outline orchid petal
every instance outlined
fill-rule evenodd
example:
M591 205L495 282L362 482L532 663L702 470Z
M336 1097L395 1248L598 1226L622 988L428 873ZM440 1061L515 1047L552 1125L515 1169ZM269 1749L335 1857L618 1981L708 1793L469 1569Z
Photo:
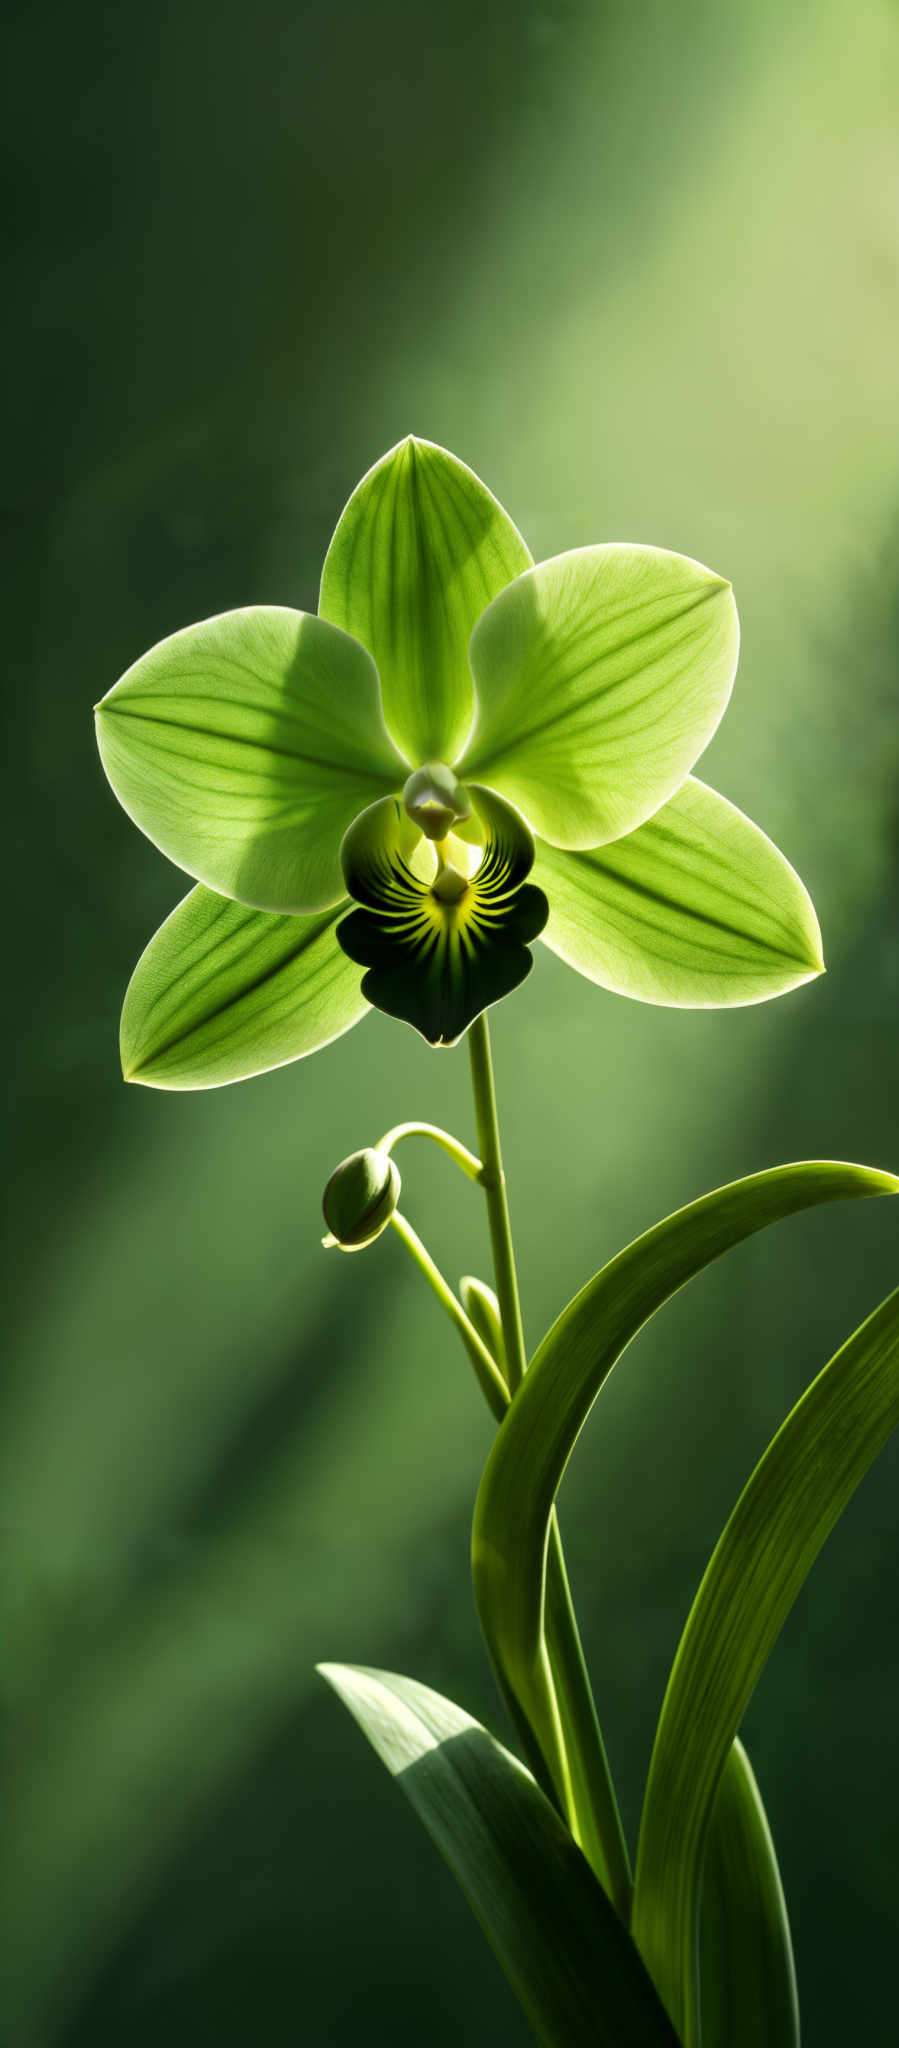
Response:
M338 903L344 893L339 862L340 839L354 816L382 793L403 783L404 769L383 724L376 670L368 653L347 635L309 614L262 606L224 614L177 632L142 657L103 699L96 712L99 748L112 787L132 819L171 860L217 892L262 910L306 913Z
M473 626L491 599L532 562L529 551L511 520L480 479L456 457L436 445L410 437L384 456L359 483L341 516L326 557L321 584L319 614L349 632L368 649L378 666L388 729L413 768L432 760L452 762L466 741L475 705L467 649Z
M585 850L618 839L644 822L678 789L713 734L728 700L737 663L738 622L730 585L694 560L651 547L612 544L575 550L530 569L492 601L473 631L470 654L479 708L474 734L457 772L493 786L524 812L536 833L556 846Z
M543 939L549 948L587 978L614 992L656 1004L687 1007L721 1007L757 1003L796 987L823 971L820 931L811 901L799 877L767 836L726 799L692 777L647 823L614 844L588 852L563 851L538 842L535 876L549 897L550 913Z
M273 915L248 909L199 886L183 899L150 941L135 969L125 997L120 1038L124 1078L157 1088L198 1089L238 1081L314 1052L345 1032L369 1012L360 987L361 977L336 941L336 927L346 903L310 916Z

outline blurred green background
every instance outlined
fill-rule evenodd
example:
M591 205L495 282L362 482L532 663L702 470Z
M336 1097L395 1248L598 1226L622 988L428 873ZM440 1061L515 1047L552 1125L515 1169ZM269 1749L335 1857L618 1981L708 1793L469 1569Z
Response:
M362 1261L320 1253L319 1192L334 1162L402 1116L428 1116L472 1137L465 1052L439 1053L380 1016L318 1057L241 1087L182 1097L122 1087L117 1068L117 1011L136 954L186 885L116 807L94 755L89 707L140 651L180 624L254 599L310 606L336 514L362 471L407 430L447 444L487 478L540 556L595 538L643 539L704 558L735 581L745 641L736 697L702 771L772 833L809 883L824 931L828 978L777 1003L728 1014L651 1010L599 993L539 949L531 981L495 1014L494 1043L530 1339L607 1255L667 1210L723 1180L791 1156L842 1156L897 1168L899 523L896 194L899 16L884 4L465 0L431 9L402 0L43 4L13 15L4 134L17 295L6 436L11 994L7 1064L16 1081L4 1295L11 1335L0 1416L5 1727L2 2037L7 2048L101 2048L104 2043L525 2044L527 2030L450 1877L354 1728L312 1674L317 1658L367 1661L414 1673L501 1728L466 1575L469 1515L489 1432L464 1355L393 1238ZM877 1203L799 1219L740 1251L674 1302L626 1358L566 1480L563 1522L610 1749L632 1830L666 1670L704 1560L741 1483L788 1404L896 1277L896 1215ZM809 2043L894 2043L899 2005L899 1618L897 1457L887 1452L831 1541L783 1636L744 1727L780 1848ZM450 1274L488 1271L479 1198L438 1158L407 1148L406 1208Z

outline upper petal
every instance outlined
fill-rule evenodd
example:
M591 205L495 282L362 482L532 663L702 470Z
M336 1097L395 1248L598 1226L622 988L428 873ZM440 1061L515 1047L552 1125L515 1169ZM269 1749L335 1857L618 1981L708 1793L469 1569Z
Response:
M479 478L456 457L436 445L410 437L388 453L364 476L342 513L327 554L321 584L319 615L346 629L371 652L379 668L387 727L413 767L433 759L453 761L468 737L474 701L467 651L472 627L491 599L532 562L530 553L512 521Z
M710 738L728 701L737 662L739 631L731 585L690 558L655 548L616 543L574 550L537 565L494 599L474 629L470 650L478 707L475 729L459 773L486 781L522 808L539 834L556 846L587 849L617 839L643 822L678 788Z
M647 823L615 844L589 852L562 851L538 842L535 876L549 897L550 915L543 939L552 950L589 979L613 991L655 1004L691 1007L719 1007L760 1002L804 983L823 970L820 934L813 907L800 878L764 833L723 797L692 777Z
M383 724L377 674L370 655L346 634L314 616L284 608L259 606L227 613L177 632L140 659L103 699L96 712L98 742L106 773L125 810L171 860L216 891L259 909L298 912L328 907L344 895L339 859L340 837L359 810L402 781L404 769Z

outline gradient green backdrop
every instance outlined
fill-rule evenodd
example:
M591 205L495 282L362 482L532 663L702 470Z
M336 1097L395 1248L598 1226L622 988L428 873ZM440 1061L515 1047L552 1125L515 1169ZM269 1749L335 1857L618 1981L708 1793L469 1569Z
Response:
M121 994L137 953L186 885L117 809L94 755L89 707L140 651L184 622L256 600L315 607L319 565L340 506L363 469L407 430L446 443L489 480L540 556L602 537L645 540L697 555L734 579L745 633L736 697L702 771L773 834L808 881L822 920L829 976L781 1002L729 1014L656 1011L603 995L539 949L532 980L495 1014L495 1054L531 1341L575 1287L630 1235L709 1186L781 1159L822 1154L899 1166L896 924L899 292L896 245L898 13L885 2L474 0L52 5L36 0L13 20L5 133L19 282L7 438L8 969L15 1126L4 1294L12 1336L0 1415L6 1784L2 1832L4 2048L285 2044L524 2044L527 2031L479 1934L423 1833L312 1668L318 1657L375 1662L420 1676L502 1728L468 1592L468 1517L489 1431L463 1354L393 1238L354 1262L320 1251L319 1193L335 1160L405 1114L471 1131L465 1051L435 1053L379 1015L310 1062L223 1092L173 1097L121 1085L115 1043ZM884 1203L809 1216L747 1247L673 1303L629 1355L580 1448L562 1499L570 1559L609 1743L632 1828L667 1665L699 1572L738 1487L788 1404L897 1275L896 1214ZM899 1462L887 1452L830 1543L781 1641L743 1730L771 1813L791 1908L809 2044L895 2042L899 1876ZM450 1273L487 1270L479 1198L441 1160L407 1149L406 1208Z

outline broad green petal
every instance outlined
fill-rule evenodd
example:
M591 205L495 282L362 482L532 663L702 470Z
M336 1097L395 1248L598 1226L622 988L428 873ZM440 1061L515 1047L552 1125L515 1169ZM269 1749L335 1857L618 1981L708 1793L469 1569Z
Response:
M495 787L523 810L536 833L556 846L589 849L619 838L644 822L677 790L711 737L728 701L738 658L739 629L730 585L694 560L655 548L616 543L575 550L540 564L495 598L475 627L469 649L478 706L477 724L459 772Z
M703 1867L700 1950L701 2048L800 2048L799 2006L788 1916L775 1850L759 1790L746 1751L735 1738L720 1779L712 1813Z
M356 819L341 848L346 887L360 906L338 926L338 940L350 958L367 968L362 993L378 1008L413 1025L433 1045L453 1045L479 1013L517 987L533 966L528 944L541 932L548 911L544 894L526 882L534 857L534 841L523 819L492 792L474 787L469 792L474 816L465 822L466 840L450 835L443 844L460 864L442 876L437 873L437 855L394 798L383 799ZM476 829L483 851L479 864L466 880L477 856L470 843Z
M899 1422L899 1293L897 1289L846 1342L794 1407L753 1472L712 1554L679 1644L658 1723L643 1807L634 1899L633 1933L687 2048L699 2045L697 1949L703 1859L711 1812L733 1739L774 1643L821 1548L860 1483Z
M418 1815L459 1884L543 2048L677 2048L676 2037L629 1936L566 1828L527 1770L482 1727L456 1705L418 1682L388 1672L325 1664L319 1670L339 1696Z
M732 804L692 777L651 819L618 842L587 852L565 851L538 841L535 877L547 895L551 913L542 940L561 958L592 981L619 994L662 1006L709 1007L757 1003L796 987L823 971L820 932L811 901L799 877L771 841Z
M326 556L321 586L319 614L349 632L369 650L379 668L387 726L413 768L434 759L452 762L467 740L474 702L467 648L473 626L491 599L532 562L528 548L507 514L477 476L453 455L431 443L410 437L388 453L363 478L343 511Z
M96 708L98 742L106 773L126 812L171 860L214 890L258 909L293 912L320 910L338 902L344 893L339 862L340 838L355 815L384 791L401 785L405 772L383 724L377 675L369 654L348 636L310 614L262 606L227 613L183 630L160 643L134 665Z
M307 917L256 912L198 886L180 903L151 940L138 963L126 993L121 1022L120 1043L124 1078L160 1088L195 1089L238 1081L314 1052L347 1030L369 1011L360 988L360 974L338 945L335 930L346 904Z

